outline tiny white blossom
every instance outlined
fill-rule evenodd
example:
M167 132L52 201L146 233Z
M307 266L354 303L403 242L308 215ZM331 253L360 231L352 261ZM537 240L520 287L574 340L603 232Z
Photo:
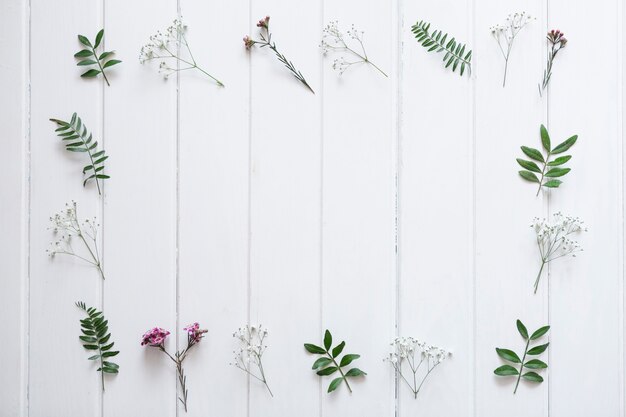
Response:
M103 279L105 278L99 254L97 232L100 225L95 217L91 220L87 219L81 222L78 217L77 210L77 203L74 201L66 204L66 208L52 217L50 217L51 227L49 228L58 239L50 244L50 248L45 250L52 259L59 254L72 256L96 267ZM77 252L72 245L74 238L77 238L83 250Z
M577 253L583 250L578 242L572 239L571 235L588 231L585 225L581 218L563 215L560 211L553 215L552 223L544 219L534 218L531 227L536 232L536 239L541 258L541 266L534 285L534 291L536 294L543 270L546 264L552 261L563 257L570 256L575 257Z
M410 337L397 337L391 344L392 350L384 360L390 363L396 372L411 390L416 398L423 384L432 371L450 355L450 352L445 350ZM403 372L411 373L406 377Z
M503 82L503 87L505 87L508 67L508 62L515 38L524 27L532 21L537 19L524 12L517 12L508 16L504 24L498 24L488 28L497 42L501 53L505 61L504 75Z
M344 33L339 27L338 21L334 20L327 24L323 30L322 38L320 46L324 55L332 52L344 54L333 60L332 68L342 75L346 70L354 65L365 63L372 65L377 70L386 77L388 76L369 59L363 43L364 31L357 30L354 25ZM354 57L354 61L348 60L345 55L346 53Z
M256 326L247 325L238 329L233 335L240 343L240 348L236 351L234 351L235 355L234 361L232 365L245 372L252 377L262 382L266 387L272 397L274 396L267 382L262 362L262 357L267 347L265 340L268 335L267 331L262 325Z

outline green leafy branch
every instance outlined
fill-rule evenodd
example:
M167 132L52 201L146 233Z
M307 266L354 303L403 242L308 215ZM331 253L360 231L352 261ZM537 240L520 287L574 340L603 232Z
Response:
M541 354L548 348L549 343L535 346L529 349L530 343L546 334L549 330L550 326L541 327L529 336L527 329L521 321L517 320L517 329L526 342L524 353L521 359L514 351L507 349L496 348L497 354L505 360L519 365L519 369L507 364L499 367L493 371L495 375L502 376L517 376L517 380L514 391L515 394L522 378L531 382L541 383L544 379L533 370L539 370L549 367L546 363L538 359L534 359L526 360L527 356L536 356ZM524 373L524 368L532 370Z
M97 77L101 72L108 86L110 85L105 72L105 69L120 63L123 61L115 59L109 59L114 53L114 51L105 51L98 55L96 51L100 45L104 36L104 29L101 29L96 36L94 45L87 37L78 34L78 39L81 44L89 49L82 49L73 56L78 59L79 59L78 66L90 66L97 65L97 69L93 68L88 70L81 75L81 77L90 78Z
M343 368L349 365L355 360L361 357L357 354L346 354L340 360L339 356L342 352L345 346L344 340L332 349L332 336L329 330L326 329L324 339L324 348L313 344L304 344L305 349L309 352L315 354L325 355L314 362L312 369L317 371L317 375L322 376L328 376L338 372L342 375L332 380L328 388L327 392L333 392L344 381L349 391L353 392L347 379L353 377L364 376L368 374L358 368L352 368L344 373Z
M49 119L60 127L55 130L65 143L66 150L72 152L82 152L87 153L90 161L83 169L83 174L90 173L88 177L83 180L83 187L91 180L95 180L99 195L101 193L100 180L111 178L101 172L105 169L104 162L109 157L105 155L105 150L97 150L98 142L93 140L92 135L88 130L76 113L73 113L71 120L68 122L57 119Z
M566 163L571 159L571 155L564 155L551 160L552 156L565 152L576 143L578 136L573 136L551 149L551 142L549 134L543 123L540 128L540 134L543 147L547 152L545 157L539 150L524 146L521 147L522 152L531 159L540 163L541 167L535 162L518 158L517 162L524 170L519 171L519 175L527 181L540 184L536 195L539 195L542 187L553 188L559 187L562 181L556 178L561 177L569 173L571 169L562 167ZM547 177L549 179L544 182ZM538 178L537 174L541 175Z
M87 314L87 318L80 320L82 335L78 337L82 341L84 349L96 351L98 353L88 358L88 360L98 360L100 365L97 371L101 372L102 388L104 392L104 373L115 374L119 374L119 365L108 360L108 358L118 355L120 351L115 351L111 350L114 345L114 341L109 343L111 335L108 331L108 322L101 312L92 307L87 308L84 302L76 302L76 306L82 310Z
M443 60L446 69L452 66L453 73L460 65L460 75L463 76L466 66L469 74L471 72L471 66L472 50L465 52L466 45L457 42L454 36L448 40L448 33L443 34L441 30L436 30L431 33L429 31L431 24L424 21L420 21L412 26L412 31L418 42L430 52L440 53L446 51Z

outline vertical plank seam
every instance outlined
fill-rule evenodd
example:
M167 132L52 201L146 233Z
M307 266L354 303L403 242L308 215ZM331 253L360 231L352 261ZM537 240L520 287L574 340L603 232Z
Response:
M623 120L623 103L624 97L623 82L624 72L623 59L624 33L622 25L624 20L624 9L621 1L617 0L617 32L618 30L617 42L620 46L618 56L618 69L617 76L618 90L621 94L617 101L617 115L618 119L617 128L617 142L619 150L618 155L618 168L621 172L621 181L618 181L618 193L620 194L621 206L621 214L620 218L622 223L618 233L619 245L622 249L619 253L619 267L621 270L621 279L618 279L618 293L621 297L618 301L619 308L618 331L618 343L619 361L618 374L620 387L619 392L619 415L624 416L624 388L625 384L624 355L624 280L625 276L624 259L624 236L626 231L624 221L624 215L625 211L624 202L624 181L625 177L624 166L624 156L623 135L624 131Z
M471 85L469 93L470 123L470 129L471 133L470 140L471 153L469 157L470 162L469 166L471 182L471 204L470 223L469 227L470 231L470 244L469 253L470 271L472 279L472 301L470 306L471 328L472 333L471 352L472 363L469 365L471 376L471 383L469 403L469 409L470 415L475 416L477 411L476 390L477 372L476 368L477 360L477 324L476 315L477 293L476 249L476 197L477 193L476 180L476 64L474 64L474 69L473 74L470 78ZM475 48L476 44L475 14L476 9L474 0L469 0L470 16L468 26L472 43Z
M106 266L105 257L105 207L104 202L106 195L106 189L105 180L102 183L102 195L98 197L99 202L100 226L100 241L102 256L102 262ZM102 149L106 149L105 134L105 82L103 78L100 82L100 113L101 123L100 125ZM104 296L105 286L104 282L101 278L98 283L99 296L100 300L101 311L105 311L105 301ZM106 21L105 18L105 0L101 0L100 4L101 22L101 27L104 31ZM100 416L104 417L104 392L99 389L98 397L100 402L99 407ZM106 36L102 39L103 50L106 50Z
M176 66L177 70L176 74L175 127L175 162L175 205L174 209L175 225L174 237L175 253L174 265L175 269L175 317L176 351L178 352L180 348L180 281L180 258L179 254L180 246L179 236L180 224L180 131L180 61L176 59ZM175 415L178 417L180 411L177 388L178 388L178 383L175 375ZM181 5L180 0L176 0L176 7L177 17L182 20ZM181 49L178 43L177 51L177 55L180 56Z
M23 303L21 308L23 332L22 341L25 347L21 365L22 373L20 415L28 417L30 413L30 330L31 326L30 319L30 300L31 266L30 257L31 247L30 243L31 233L31 120L32 107L31 102L31 55L32 23L31 0L25 2L24 18L25 22L23 32L25 38L22 45L26 50L24 55L25 85L25 117L23 124L25 130L24 181L23 186L24 190L23 203L26 218L23 227L22 238L25 243L23 265L24 277L22 287L23 293Z
M319 258L320 262L319 267L319 334L322 334L323 328L323 311L324 306L323 302L324 278L324 182L325 178L324 173L324 132L325 127L324 108L324 60L319 58L320 86L319 106L320 116L320 203L319 207L320 213L319 248ZM321 378L318 378L318 411L319 417L323 417L323 390ZM324 27L325 19L325 0L320 0L321 27Z
M392 35L392 42L395 42L395 48L391 48L396 54L391 64L395 66L395 85L395 93L392 88L393 99L395 103L392 112L392 118L395 123L395 140L392 146L393 169L394 205L394 284L392 306L394 310L393 321L393 335L398 338L400 326L400 315L401 265L400 241L401 225L401 187L401 157L402 127L402 73L403 63L402 58L403 54L402 35L403 22L402 5L402 0L395 0L395 5L392 9L392 27L395 27L395 35ZM395 417L399 417L400 413L398 377L397 372L393 372L393 410Z
M252 240L252 171L253 167L252 160L252 72L252 54L247 54L248 60L248 179L247 202L247 265L246 278L247 282L246 295L246 320L248 325L250 325L251 307L251 262ZM246 375L246 416L250 417L250 376ZM251 27L252 17L252 0L248 0L248 27Z
M546 272L547 278L547 293L544 297L543 303L547 311L544 315L547 315L547 320L549 325L552 325L551 292L551 265L548 263ZM545 93L544 115L547 127L549 130L551 128L550 123L550 99L551 88L549 84ZM544 414L549 417L551 414L551 405L552 379L550 376L550 368L547 369L548 385L545 403L548 408ZM551 191L548 190L547 194L544 200L544 212L549 220L551 210ZM545 0L545 6L544 10L545 14L545 21L544 34L549 30L550 6L550 0ZM549 363L552 363L552 349L548 349L548 357ZM542 48L544 57L547 56L547 45L544 41L545 48ZM548 336L548 341L551 342L551 332ZM542 193L542 197L546 194ZM544 61L541 59L540 63Z

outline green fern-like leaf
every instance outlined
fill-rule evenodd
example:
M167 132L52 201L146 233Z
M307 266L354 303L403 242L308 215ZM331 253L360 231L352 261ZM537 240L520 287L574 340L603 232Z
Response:
M108 331L108 322L101 311L99 311L92 307L88 307L82 302L76 302L76 306L86 313L87 318L80 320L82 336L78 336L82 343L84 348L91 351L97 351L97 353L89 357L88 360L99 360L99 365L98 372L101 372L102 388L104 392L104 373L115 374L119 373L119 365L109 360L108 358L118 355L120 351L113 351L114 342L110 342L111 335Z
M78 41L86 48L77 52L74 56L75 58L79 59L77 65L80 66L97 66L96 67L89 69L82 74L81 77L86 78L92 78L102 74L107 85L110 86L108 79L105 72L105 69L123 62L115 59L110 59L109 57L114 54L114 51L102 52L100 55L96 52L102 41L104 36L104 29L101 29L96 36L95 41L93 44L88 38L82 35L78 35Z
M59 127L55 130L57 134L65 143L66 150L72 152L83 152L88 154L90 162L83 169L83 175L88 175L83 182L83 187L90 181L95 180L99 194L101 194L100 180L111 178L102 172L105 168L104 163L108 158L104 150L97 150L98 142L93 140L92 134L88 130L76 113L74 113L69 123L58 119L49 119Z
M447 33L444 34L441 30L436 30L430 33L430 24L424 21L420 21L412 26L412 31L418 42L430 52L434 52L438 53L445 52L443 59L445 68L451 68L454 73L458 67L461 77L467 68L468 73L471 73L471 65L472 51L467 49L465 44L458 43L454 37L449 38Z

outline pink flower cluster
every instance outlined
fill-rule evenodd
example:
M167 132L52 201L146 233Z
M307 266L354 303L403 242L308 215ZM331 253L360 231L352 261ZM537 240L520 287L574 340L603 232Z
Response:
M558 30L552 30L547 34L547 38L551 43L556 44L560 43L561 45L559 46L563 47L566 45L567 41L568 40L564 37L564 33L557 29Z
M208 332L208 330L204 329L200 329L198 321L194 323L189 325L182 330L185 330L188 334L189 340L193 343L197 343L203 338L204 334Z
M266 16L265 18L259 20L258 24L257 22L257 27L268 29L269 24L270 16Z
M149 330L143 335L141 344L142 346L147 345L151 346L156 347L162 346L165 340L170 333L170 332L164 329L156 327L150 330Z

